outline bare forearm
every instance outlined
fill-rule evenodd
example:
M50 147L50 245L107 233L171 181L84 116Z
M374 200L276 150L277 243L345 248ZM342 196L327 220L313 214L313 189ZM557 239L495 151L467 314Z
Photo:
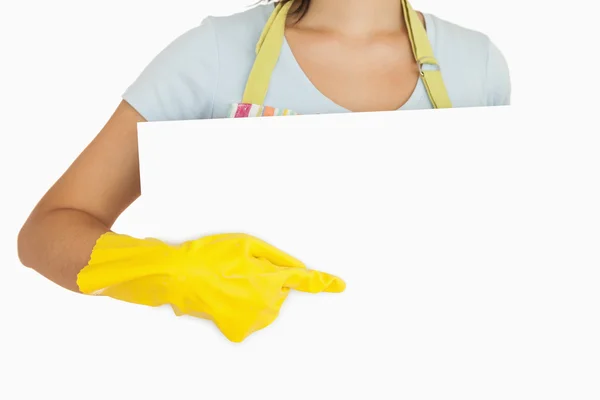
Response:
M19 258L24 265L33 269L55 283L67 289L78 292L77 275L87 264L97 239L110 229L94 217L82 211L67 209L61 209L48 212L30 219L24 226L19 235L18 244Z

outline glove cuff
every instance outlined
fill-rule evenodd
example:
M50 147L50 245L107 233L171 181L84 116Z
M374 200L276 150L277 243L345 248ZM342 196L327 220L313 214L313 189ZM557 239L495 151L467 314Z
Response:
M169 274L171 262L168 261L175 256L175 247L153 238L141 239L111 232L107 232L98 238L90 256L89 262L79 273L77 277L77 285L82 293L96 295L102 293L106 288L136 279L158 274Z

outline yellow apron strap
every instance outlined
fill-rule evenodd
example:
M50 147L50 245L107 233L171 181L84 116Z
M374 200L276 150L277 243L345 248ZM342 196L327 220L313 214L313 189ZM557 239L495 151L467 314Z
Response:
M264 41L264 40L272 25L277 16L280 12L282 7L281 3L277 3L275 9L270 15L264 27L258 42L257 43L255 49L255 54L258 55Z
M435 57L429 41L425 28L421 22L418 15L406 0L402 0L403 13L413 51L414 56L418 66L422 80L428 93L431 102L434 108L451 108L452 106L442 76L439 65ZM424 70L423 65L431 65L435 66L435 70Z
M283 5L278 3L264 28L256 47L256 59L249 76L243 97L242 102L249 104L264 105L264 101L268 90L272 73L279 58L280 51L283 45L287 15L293 1L291 1Z
M278 3L269 18L262 32L256 47L256 59L249 76L243 96L242 103L263 105L269 88L271 76L279 58L284 39L287 15L294 1L289 1L283 5ZM435 58L424 27L419 19L418 15L412 8L407 0L401 0L404 15L414 56L419 68L421 78L434 108L451 108L452 106L444 84L438 62ZM422 67L426 65L432 65L437 67L433 70L426 70Z

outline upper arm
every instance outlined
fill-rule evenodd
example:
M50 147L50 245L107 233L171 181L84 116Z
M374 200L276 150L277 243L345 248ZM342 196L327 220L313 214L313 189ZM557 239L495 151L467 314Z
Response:
M126 102L122 101L109 120L98 134L43 197L33 211L32 216L59 209L73 209L83 211L99 220L109 228L117 218L140 194L140 183L137 138L137 123L146 120Z
M497 46L491 41L489 41L488 46L486 80L486 88L487 102L489 106L497 106L510 105L511 97L511 82L509 68L506 59Z

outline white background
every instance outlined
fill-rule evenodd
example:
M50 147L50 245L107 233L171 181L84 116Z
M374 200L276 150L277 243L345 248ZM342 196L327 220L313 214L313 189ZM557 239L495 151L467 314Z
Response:
M25 399L55 396L65 399L85 398L146 399L194 397L223 399L234 386L248 388L247 398L297 398L325 399L347 394L349 386L362 398L399 398L404 388L422 387L422 392L403 392L410 399L449 398L598 399L598 347L592 339L598 316L592 297L584 303L581 296L563 304L579 304L576 310L560 308L561 301L553 302L563 318L553 325L547 324L551 315L543 314L547 336L539 335L542 345L520 355L512 349L497 369L506 375L486 376L483 371L478 375L457 380L442 379L445 371L452 371L449 355L459 356L462 351L437 343L414 368L395 368L396 358L384 367L381 357L371 354L368 347L337 344L326 336L330 351L317 347L315 353L299 352L296 340L276 347L281 356L258 375L250 356L259 360L266 342L257 340L245 347L224 345L213 336L210 342L194 341L197 325L189 321L189 331L169 322L172 316L166 311L161 318L151 311L79 297L55 286L20 266L16 254L16 233L36 202L92 139L118 104L121 94L153 56L178 35L198 24L206 14L226 14L244 9L251 1L186 1L154 2L105 0L101 2L51 1L26 1L3 4L0 13L0 112L2 197L0 239L0 326L0 398ZM565 136L596 127L593 92L598 89L594 59L594 2L501 1L485 2L470 0L414 0L413 7L488 34L501 49L509 62L513 84L513 107L527 123L511 118L506 130L547 132L558 127ZM571 277L571 293L586 293L596 277L583 273ZM341 357L347 357L357 371L332 375ZM548 365L560 359L559 369L527 371L526 367ZM356 324L368 325L372 321L363 309L356 316ZM305 329L301 334L318 343L323 333ZM479 341L482 357L468 360L485 364L488 345ZM370 340L392 340L387 335L372 328ZM485 132L488 118L474 112L473 117ZM398 393L383 393L382 388L390 389L392 380L398 378ZM333 311L334 303L313 302L314 307ZM209 352L210 346L219 346L220 358ZM451 127L445 130L449 135L459 133ZM527 336L527 344L534 345L534 337ZM535 329L535 318L525 325ZM446 350L444 359L436 351ZM505 328L514 333L517 326Z

